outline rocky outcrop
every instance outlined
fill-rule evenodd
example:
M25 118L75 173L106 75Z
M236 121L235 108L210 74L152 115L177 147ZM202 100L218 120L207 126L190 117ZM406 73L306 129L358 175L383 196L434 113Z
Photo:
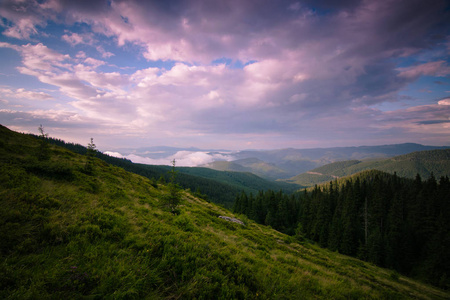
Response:
M242 221L238 219L225 216L220 216L218 217L227 221L237 223L241 225L245 226L245 225Z

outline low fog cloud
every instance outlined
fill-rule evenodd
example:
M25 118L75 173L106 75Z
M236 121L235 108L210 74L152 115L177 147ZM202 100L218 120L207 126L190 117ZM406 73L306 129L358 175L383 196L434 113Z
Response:
M176 162L176 166L183 166L190 167L199 166L215 161L220 160L232 161L234 158L232 155L224 153L215 153L199 151L179 151L173 155L168 156L163 158L156 158L146 157L134 154L123 155L117 152L107 151L106 150L105 154L116 157L128 159L135 163L139 163L151 165L172 165L172 162L175 158Z

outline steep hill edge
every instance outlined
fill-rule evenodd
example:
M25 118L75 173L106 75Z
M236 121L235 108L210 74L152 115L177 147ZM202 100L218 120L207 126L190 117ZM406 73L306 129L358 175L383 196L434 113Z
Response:
M281 189L289 193L293 192L302 186L295 184L268 180L248 172L230 171L217 171L199 167L177 167L179 174L178 179L178 183L184 187L196 191L204 197L215 203L220 204L230 209L236 196L243 191L256 194L260 190L272 189L277 190ZM154 165L150 165L134 163L129 160L110 156L97 151L96 156L106 162L124 169L130 172L144 176L150 179L158 180L162 177L168 178L167 173L170 169L170 166ZM49 137L48 142L55 145L60 146L80 154L85 154L88 149L84 146L67 142Z

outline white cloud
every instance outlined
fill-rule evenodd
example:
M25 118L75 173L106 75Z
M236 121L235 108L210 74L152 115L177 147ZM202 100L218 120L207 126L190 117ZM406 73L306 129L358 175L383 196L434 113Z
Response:
M193 167L198 166L212 162L218 160L225 160L230 161L234 159L232 156L226 154L214 153L199 151L179 151L173 155L166 157L157 159L149 157L145 157L135 154L123 155L118 152L110 151L106 151L105 154L116 157L128 159L135 163L139 163L153 165L172 165L172 162L175 158L177 166Z
M105 151L104 154L111 156L120 158L124 158L124 157L121 153L112 151Z

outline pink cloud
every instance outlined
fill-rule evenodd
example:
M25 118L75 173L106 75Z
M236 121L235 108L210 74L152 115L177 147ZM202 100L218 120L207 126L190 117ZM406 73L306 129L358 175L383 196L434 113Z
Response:
M430 76L435 76L442 77L446 76L450 74L450 68L446 61L433 61L435 62L430 62L411 67L399 68L398 69L400 72L398 76L402 77L411 78L416 78L423 75Z
M89 65L94 66L92 67L96 68L98 67L107 64L103 61L99 60L89 57L85 59L84 62Z
M96 46L96 50L100 53L103 58L109 58L113 56L115 56L115 54L111 52L107 51L101 46Z
M53 96L43 92L38 92L25 90L24 88L14 89L8 89L0 88L0 93L4 95L6 97L20 99L41 100L54 100Z
M65 34L60 38L66 42L73 46L75 45L82 44L93 45L94 41L93 34L91 33L77 34L79 33L67 33L69 34Z
M444 99L443 99L439 101L438 100L438 105L442 105L449 106L450 104L450 98L446 98Z
M411 1L408 6L396 1L362 1L352 7L346 6L323 15L299 3L271 1L221 1L213 4L209 1L180 2L177 6L153 1L47 1L41 4L35 1L17 3L11 0L6 0L0 7L0 15L7 20L5 32L11 37L27 39L39 36L49 20L65 26L80 24L93 31L88 33L76 33L68 30L59 39L74 46L84 44L96 49L104 60L95 59L83 51L73 57L53 50L42 43L19 46L0 42L0 46L14 49L22 55L22 66L18 68L20 72L57 87L62 96L73 98L69 103L77 112L100 121L114 123L137 132L145 132L156 135L162 133L172 137L235 133L247 137L279 132L300 132L304 135L323 135L329 123L340 133L333 138L346 135L345 131L356 132L355 124L367 124L366 128L374 131L444 126L438 123L443 117L428 113L421 118L413 111L396 111L400 119L395 119L388 113L367 109L367 105L398 101L398 91L420 76L447 76L450 72L446 61L440 60L397 70L393 62L397 58L427 51L424 36L434 25L442 7L439 1L432 5L419 1ZM144 62L141 70L121 74L118 67L115 72L101 72L115 67L107 62L114 54L104 49L109 44L100 44L105 36L125 50L138 48L135 59L171 61L166 68L147 68ZM433 109L449 106L443 98ZM211 63L222 59L232 62L227 65ZM435 123L424 124L426 118ZM293 134L292 139L301 137Z
M53 18L55 6L51 5L51 2L57 2L55 1L48 1L50 2L41 4L36 1L25 1L3 0L0 6L0 16L10 21L10 23L6 25L6 30L2 33L9 37L28 40L39 34L38 26L45 27L48 19L52 19Z
M58 71L57 68L70 69L71 65L65 62L71 59L69 55L64 55L50 49L46 46L41 43L39 43L35 45L29 44L23 45L20 50L23 60L22 62L24 66L32 70L51 71Z

